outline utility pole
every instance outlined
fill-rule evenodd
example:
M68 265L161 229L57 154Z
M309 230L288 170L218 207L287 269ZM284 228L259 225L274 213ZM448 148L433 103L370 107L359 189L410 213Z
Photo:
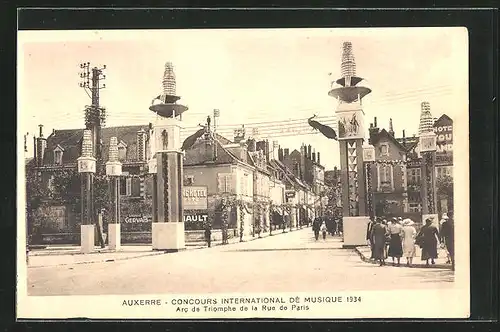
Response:
M99 218L96 209L100 211L101 207L94 205L94 181L95 173L99 174L102 167L101 152L101 129L104 125L106 115L105 108L100 106L99 101L99 91L107 86L104 84L99 83L107 77L104 74L105 65L101 68L90 66L90 62L80 64L81 69L80 76L82 80L79 84L91 99L91 105L85 106L85 123L86 129L82 144L82 155L79 159L79 172L81 176L81 224L82 222L81 244L83 252L89 252L93 251L94 240L93 235L94 230L93 225L97 223L97 228L100 245L104 247L103 231L97 221Z
M90 62L80 64L80 68L83 70L80 74L82 80L78 86L83 87L91 99L91 105L87 105L85 111L85 125L87 129L92 131L92 135L93 155L97 160L99 162L101 158L101 129L105 123L106 113L105 108L100 106L100 90L106 88L105 84L101 85L101 81L106 79L104 72L106 65L101 68L96 67L90 68Z

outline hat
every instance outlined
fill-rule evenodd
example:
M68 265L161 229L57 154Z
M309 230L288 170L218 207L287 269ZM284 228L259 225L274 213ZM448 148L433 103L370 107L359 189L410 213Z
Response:
M402 217L398 217L398 220L402 221L403 220Z
M408 226L412 225L414 224L413 220L412 220L408 218L406 219L405 219L402 221L403 225Z
M442 217L442 219L449 219L449 218L445 213Z
M427 223L432 223L433 219L434 218L428 218L424 221Z

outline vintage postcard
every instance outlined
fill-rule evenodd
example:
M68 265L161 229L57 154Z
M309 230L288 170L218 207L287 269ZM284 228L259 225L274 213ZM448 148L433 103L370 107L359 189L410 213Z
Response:
M419 28L42 31L18 31L18 263L17 318L198 319L267 318L312 319L399 318L467 318L470 312L469 261L468 39L466 28Z

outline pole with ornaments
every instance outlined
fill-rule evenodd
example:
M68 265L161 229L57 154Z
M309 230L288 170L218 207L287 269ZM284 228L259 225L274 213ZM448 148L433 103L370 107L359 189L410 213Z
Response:
M365 198L366 192L366 182L364 178L363 148L362 146L365 138L364 123L364 115L362 99L371 92L364 79L356 75L356 65L351 42L344 42L342 47L341 68L342 77L333 82L329 95L337 100L337 107L335 111L338 123L338 136L340 151L343 214L342 223L344 239L343 246L347 248L366 244L366 229L369 219Z
M81 179L81 251L84 253L91 253L94 249L94 234L95 230L94 225L94 209L93 188L94 177L96 170L96 158L93 157L93 153L92 134L91 130L84 130L81 151L81 157L77 158L78 169Z
M421 132L419 136L419 149L421 156L421 173L423 176L421 188L422 212L422 221L424 224L426 219L430 218L433 220L433 224L439 229L439 222L436 210L435 179L435 169L436 147L436 135L431 126Z
M109 158L106 164L106 174L109 179L109 191L111 214L111 219L108 225L108 242L110 250L119 250L121 246L120 208L120 192L119 188L120 182L120 177L122 174L122 165L118 158L118 144L117 137L111 137L109 149Z
M366 195L366 203L369 217L372 219L374 218L373 199L372 175L372 166L375 161L375 147L369 144L363 144L363 162L365 163L365 167Z
M183 183L183 154L181 150L182 145L180 132L181 128L182 114L189 108L176 102L181 98L176 95L176 80L172 63L166 62L163 80L163 92L153 100L149 109L156 114L153 130L152 158L149 162L149 172L153 174L153 209L152 232L152 249L173 252L185 249L185 242L182 193Z

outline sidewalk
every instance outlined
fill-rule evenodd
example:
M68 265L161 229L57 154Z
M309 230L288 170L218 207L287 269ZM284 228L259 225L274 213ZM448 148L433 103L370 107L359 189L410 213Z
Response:
M135 258L165 254L165 251L153 251L150 244L132 244L130 245L122 245L119 251L112 250L107 247L105 248L95 247L94 253L85 254L80 251L80 246L70 245L62 245L48 246L44 248L30 250L28 254L29 260L28 268L81 264L98 263L132 259ZM198 242L190 242L186 243L186 250L191 250L207 248L207 243L203 241ZM244 237L243 242L253 241L260 238L256 235L253 237L248 235ZM228 245L240 243L239 237L233 237L228 240ZM289 233L289 229L284 233L280 230L275 230L272 236L276 236ZM211 242L211 247L216 247L222 245L222 241ZM269 233L261 234L261 238L269 237Z
M426 266L426 262L421 260L421 250L418 246L416 249L416 257L413 258L412 266L406 266L406 258L402 257L400 261L400 267L411 268L425 268L446 269L450 269L452 268L451 264L446 264L447 258L446 252L444 249L438 248L438 257L435 261L436 265L429 265L429 267ZM371 252L370 248L367 246L359 246L355 248L355 250L363 261L367 263L376 264L380 264L376 261L370 260ZM386 266L392 266L392 258L386 258Z

